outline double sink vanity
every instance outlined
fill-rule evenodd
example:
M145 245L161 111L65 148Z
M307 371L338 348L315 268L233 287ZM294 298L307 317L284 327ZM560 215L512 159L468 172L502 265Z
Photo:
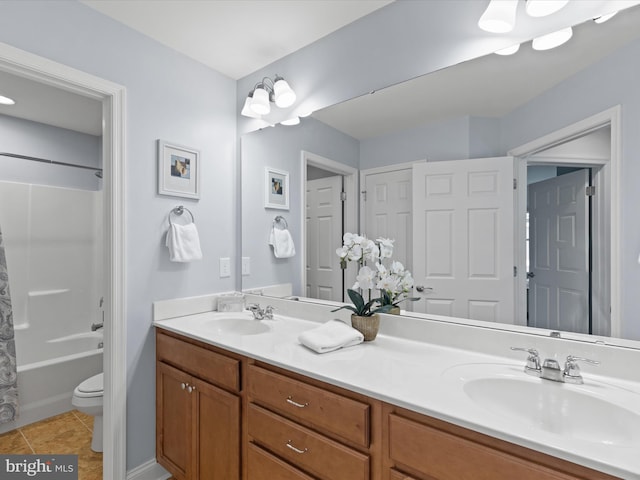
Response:
M247 295L246 301L275 306L274 319L255 320L251 312L217 313L215 295L154 303L157 369L157 459L176 479L325 479L329 480L536 479L640 479L640 380L633 367L639 364L640 351L628 348L423 319L382 315L380 333L375 341L324 354L315 353L298 343L298 335L332 318L349 319L344 312L331 313L330 306ZM568 355L601 362L596 365L570 359L569 370L563 368ZM570 374L568 381L553 381L540 377L557 374ZM533 351L540 351L538 372ZM560 372L543 370L559 364Z

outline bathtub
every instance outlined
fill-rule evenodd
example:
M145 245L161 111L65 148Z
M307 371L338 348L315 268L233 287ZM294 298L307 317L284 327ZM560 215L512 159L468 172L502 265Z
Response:
M80 333L41 341L36 345L30 344L28 348L22 348L20 330L16 330L16 344L18 367L19 416L15 421L0 425L0 434L43 419L72 410L71 400L73 391L78 384L87 378L103 371L103 331Z

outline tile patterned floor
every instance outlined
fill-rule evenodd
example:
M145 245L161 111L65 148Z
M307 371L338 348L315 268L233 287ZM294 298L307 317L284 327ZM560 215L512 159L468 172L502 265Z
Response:
M102 480L102 454L94 452L90 448L92 433L93 417L74 410L30 425L25 426L13 431L0 435L0 452L4 453L27 454L78 454L78 462L79 480Z

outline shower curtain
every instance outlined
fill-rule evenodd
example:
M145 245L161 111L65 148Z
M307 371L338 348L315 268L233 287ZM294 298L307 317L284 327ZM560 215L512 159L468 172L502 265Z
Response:
M17 372L17 367L14 336L13 319L6 258L2 233L0 228L0 424L12 421L17 417L18 405Z

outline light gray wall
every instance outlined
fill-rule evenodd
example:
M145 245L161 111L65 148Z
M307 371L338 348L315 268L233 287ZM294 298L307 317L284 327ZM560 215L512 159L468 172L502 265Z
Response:
M101 168L101 137L85 134L5 115L0 115L0 152L12 153L86 166ZM3 156L0 155L0 180L91 190L101 189L101 181L95 175L93 170L89 170L48 164Z
M234 81L122 25L75 1L34 1L0 1L0 41L123 85L127 88L126 189L127 364L128 376L127 407L127 467L131 469L155 457L155 354L152 321L152 302L156 300L191 296L235 289L235 278L218 278L218 258L237 256L236 219L236 90ZM200 149L202 158L202 198L198 201L157 195L156 142L158 138ZM193 211L199 231L204 258L200 262L189 264L169 263L167 251L163 244L168 212L179 203Z
M305 294L298 289L301 284L301 271L304 260L301 254L302 233L301 229L302 203L302 165L301 154L302 150L357 168L359 147L358 141L312 118L306 118L296 127L277 126L246 134L241 137L242 165L242 227L243 249L242 256L251 258L251 276L242 276L242 289L292 282L295 288L292 294L299 295ZM265 167L273 168L290 172L290 210L264 209ZM296 256L288 259L276 259L268 243L269 233L275 215L281 215L286 219L296 247Z

